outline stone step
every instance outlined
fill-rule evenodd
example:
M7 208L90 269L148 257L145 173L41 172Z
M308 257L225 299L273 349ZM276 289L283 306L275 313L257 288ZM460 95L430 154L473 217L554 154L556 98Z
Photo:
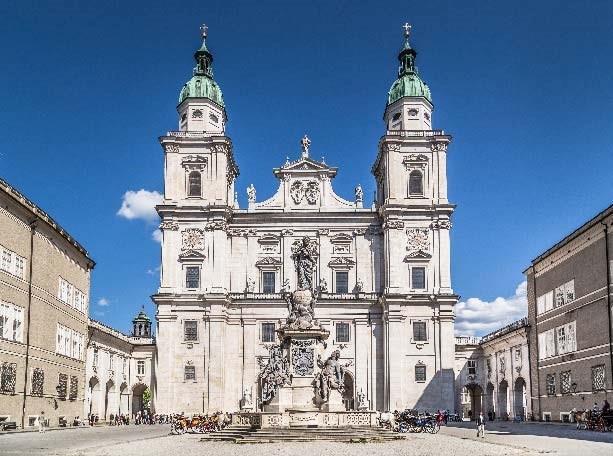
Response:
M385 429L369 427L347 427L343 428L323 427L290 427L259 429L253 429L246 427L231 426L219 432L204 435L200 441L228 441L236 443L294 442L304 442L321 440L343 442L372 442L404 439L404 436Z

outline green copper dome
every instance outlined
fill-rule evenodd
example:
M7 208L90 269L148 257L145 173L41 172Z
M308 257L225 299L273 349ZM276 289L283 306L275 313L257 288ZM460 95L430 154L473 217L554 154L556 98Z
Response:
M387 106L404 97L423 97L432 103L431 93L429 88L418 75L415 65L415 60L417 53L410 45L408 39L410 26L405 25L405 42L399 54L398 58L400 65L397 78L392 85L388 93L388 97Z
M206 46L207 28L204 24L201 28L201 33L203 41L201 47L196 51L194 55L197 65L194 69L194 76L182 87L179 97L179 104L188 98L207 98L223 107L225 106L221 89L218 84L214 81L212 68L213 56Z

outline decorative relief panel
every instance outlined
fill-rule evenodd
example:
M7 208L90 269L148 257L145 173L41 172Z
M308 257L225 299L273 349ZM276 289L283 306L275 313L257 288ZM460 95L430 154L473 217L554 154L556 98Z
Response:
M382 226L384 230L387 229L403 229L404 227L404 222L400 220L389 220L385 222L384 221L383 226Z
M292 183L290 189L290 195L295 204L300 204L305 198L307 203L313 205L317 203L320 194L319 185L317 181L312 180L307 182L298 180Z
M434 229L451 229L452 225L451 221L443 219L444 220L437 220L433 222L432 221L431 227Z
M179 151L179 146L175 144L165 144L164 148L166 153L178 153Z
M247 229L231 228L227 230L228 236L240 237L241 236L247 237L248 236L253 236L257 235L257 230L255 229Z
M431 143L431 150L434 152L443 151L441 152L446 152L448 147L448 144L444 142L435 142Z
M258 240L259 248L260 252L266 254L276 254L280 253L280 239L273 235L269 234L263 236Z
M205 230L207 231L211 231L218 230L226 231L228 227L226 222L224 221L213 221L215 222L210 222L205 226Z
M312 341L295 341L292 345L292 365L294 373L300 376L305 376L313 374L314 366L314 350Z
M267 257L260 259L254 264L259 268L268 267L268 268L273 267L277 269L281 266L282 262L278 259L273 257Z
M353 240L352 236L344 233L340 233L333 236L330 241L332 244L332 254L351 254L351 244Z
M164 230L168 230L177 231L179 228L179 223L175 221L170 220L168 221L162 221L159 226L159 229Z
M407 236L407 246L406 248L409 253L406 258L430 258L431 256L430 250L431 250L429 235L429 230L420 228L412 228L406 230Z
M182 160L182 165L186 171L204 171L205 168L208 161L206 157L201 156L197 155L189 155Z
M354 266L355 265L355 261L353 259L345 257L339 257L331 260L328 264L329 267L334 268L350 268Z
M190 228L182 231L182 244L181 251L194 250L204 250L204 233L202 229L196 228Z

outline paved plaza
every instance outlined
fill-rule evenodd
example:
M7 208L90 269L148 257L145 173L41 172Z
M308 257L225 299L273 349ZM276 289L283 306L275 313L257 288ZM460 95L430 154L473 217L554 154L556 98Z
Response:
M613 455L613 433L599 433L584 431L575 431L574 427L561 425L497 423L489 426L488 434L485 439L476 439L474 429L467 422L443 427L438 435L408 434L405 439L386 443L357 443L347 444L324 442L260 444L252 445L212 442L200 443L200 435L190 434L179 436L169 435L169 425L83 428L48 432L43 435L36 433L12 433L0 435L0 456L44 455L49 456L142 456L164 456L182 454L205 454L245 456L253 456L254 449L261 454L292 456L304 456L306 448L310 456L334 454L338 456L383 455L409 455L432 456L451 455L455 456L516 455L529 456L541 454L564 455Z

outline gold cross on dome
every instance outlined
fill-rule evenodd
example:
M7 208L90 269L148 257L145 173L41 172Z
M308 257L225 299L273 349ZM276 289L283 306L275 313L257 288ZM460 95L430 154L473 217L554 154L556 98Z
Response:
M204 40L207 36L208 28L206 25L207 24L202 24L200 28L201 36Z
M406 38L408 38L410 34L412 27L408 22L404 24L402 28L404 29L404 34Z

